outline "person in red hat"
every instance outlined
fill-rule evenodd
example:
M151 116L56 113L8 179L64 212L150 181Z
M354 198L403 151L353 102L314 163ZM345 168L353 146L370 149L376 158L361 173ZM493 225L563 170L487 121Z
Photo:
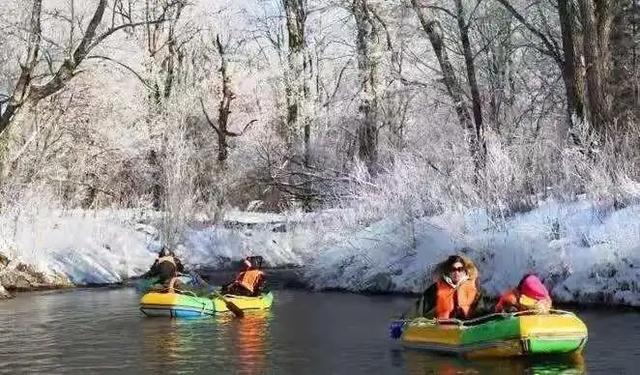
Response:
M552 306L552 302L548 290L537 276L533 274L526 274L520 281L517 287L509 290L502 294L495 308L495 312L513 312L530 310L534 310L542 312L548 312Z
M237 275L234 281L224 286L222 292L226 294L250 296L257 296L261 294L265 281L265 274L261 271L262 263L262 256L251 256L244 259L244 263L245 269Z

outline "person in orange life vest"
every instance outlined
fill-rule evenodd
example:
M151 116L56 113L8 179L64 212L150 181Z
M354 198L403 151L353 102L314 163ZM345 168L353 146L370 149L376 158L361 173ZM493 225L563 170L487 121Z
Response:
M222 288L222 292L226 294L253 296L257 296L261 294L265 279L265 274L260 269L262 266L262 256L251 256L244 259L245 269L237 275L234 281L226 285Z
M438 319L468 319L474 315L479 299L479 293L477 285L478 272L476 267L470 259L458 255L454 255L449 257L437 266L434 273L434 283L427 288L416 302L412 317L434 317Z
M512 312L530 310L534 310L542 312L547 312L551 309L552 303L548 290L535 274L526 274L520 281L517 287L509 290L502 294L495 308L495 312Z

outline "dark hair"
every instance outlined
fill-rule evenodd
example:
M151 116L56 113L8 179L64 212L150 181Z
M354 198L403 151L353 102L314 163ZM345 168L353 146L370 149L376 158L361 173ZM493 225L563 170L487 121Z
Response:
M453 255L448 257L444 264L445 264L445 270L450 271L455 263L461 263L466 269L466 265L464 260L461 256L457 255Z
M158 256L162 257L165 256L173 256L172 250L171 252L167 247L163 245L160 250L158 254Z
M251 263L251 268L255 268L259 269L262 267L263 261L263 257L261 256L249 256L244 259L250 263Z

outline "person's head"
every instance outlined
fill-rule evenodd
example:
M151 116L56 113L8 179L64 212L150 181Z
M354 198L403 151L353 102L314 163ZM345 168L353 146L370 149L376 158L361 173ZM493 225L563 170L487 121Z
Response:
M517 287L518 292L523 295L535 300L541 300L549 298L549 293L547 289L539 278L534 274L526 274L520 281Z
M261 268L262 264L262 260L263 260L261 256L249 256L245 258L244 263L248 270L249 269L257 269Z
M467 270L465 262L462 257L457 255L453 255L446 259L444 269L445 275L449 277L453 283L457 283L461 281L467 274Z
M162 246L160 250L158 255L159 257L163 257L171 255L171 253L169 249L165 246Z
M244 260L244 265L246 268L247 269L251 269L253 268L253 264L250 259L250 257L246 257Z

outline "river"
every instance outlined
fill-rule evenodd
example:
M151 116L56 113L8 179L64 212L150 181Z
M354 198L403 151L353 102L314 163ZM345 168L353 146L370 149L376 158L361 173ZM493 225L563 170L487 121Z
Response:
M454 357L433 355L418 351L404 350L387 336L388 320L411 301L405 297L371 296L337 293L311 293L299 290L278 290L272 311L248 315L241 320L226 316L193 320L173 320L162 318L145 318L138 310L139 295L131 288L120 289L91 289L19 294L15 299L0 303L0 373L74 373L78 374L101 373L306 374L583 374L636 374L640 365L640 314L635 312L603 311L578 311L579 315L589 327L589 340L583 357L558 359L468 361Z

